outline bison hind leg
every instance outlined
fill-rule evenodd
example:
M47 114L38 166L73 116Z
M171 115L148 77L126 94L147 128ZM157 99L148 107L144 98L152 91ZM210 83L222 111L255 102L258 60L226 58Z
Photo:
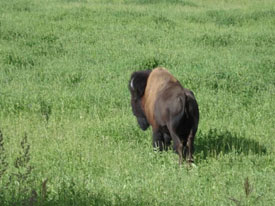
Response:
M186 147L185 157L188 163L193 163L194 161L193 157L194 149L194 140L197 129L198 128L192 128L188 136Z
M182 140L181 142L180 134L179 134L177 129L181 122L182 114L183 116L182 111L181 113L172 117L170 117L166 124L170 134L173 141L173 147L176 152L179 156L179 165L181 165L183 161L183 145L184 147Z

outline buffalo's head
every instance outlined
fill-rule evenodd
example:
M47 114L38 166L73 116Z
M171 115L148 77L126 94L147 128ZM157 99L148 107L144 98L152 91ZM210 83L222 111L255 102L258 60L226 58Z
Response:
M146 130L149 126L149 124L144 113L141 102L144 94L147 82L148 77L151 72L151 70L143 70L145 71L140 71L134 72L131 76L131 78L128 85L131 95L131 101L132 111L135 116L136 116L138 123L142 130Z

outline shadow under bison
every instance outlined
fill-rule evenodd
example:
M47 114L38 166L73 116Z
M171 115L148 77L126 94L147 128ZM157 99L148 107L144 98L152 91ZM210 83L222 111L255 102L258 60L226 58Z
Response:
M195 153L200 156L204 159L207 157L215 157L220 154L226 154L232 152L239 154L246 154L244 155L252 154L263 155L267 153L266 147L260 144L259 142L252 139L248 139L242 136L239 136L227 130L225 131L220 131L216 129L211 129L206 133L202 133L200 130L197 134L197 137L195 141Z

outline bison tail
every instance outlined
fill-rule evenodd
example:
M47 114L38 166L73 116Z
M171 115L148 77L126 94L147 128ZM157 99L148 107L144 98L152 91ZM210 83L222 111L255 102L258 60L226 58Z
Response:
M197 102L193 93L193 92L190 91L190 92L185 95L186 96L185 111L186 115L188 119L192 119L194 124L197 127L199 120L199 108Z
M181 114L180 117L181 119L184 115L188 118L189 118L188 109L188 104L187 106L188 102L187 95L183 94L185 95L183 95L179 97L181 102L182 108Z
M180 121L183 117L188 120L197 124L199 119L199 116L198 105L194 97L194 96L188 94L184 94L179 97L181 104L182 108L180 113L177 116L178 121Z

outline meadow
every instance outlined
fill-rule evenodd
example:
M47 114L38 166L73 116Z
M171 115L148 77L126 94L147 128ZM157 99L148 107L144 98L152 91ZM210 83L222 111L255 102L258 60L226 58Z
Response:
M0 205L80 205L157 206L188 205L201 206L244 205L270 206L275 205L275 35L275 0L68 0L0 0ZM139 129L131 110L128 83L132 71L154 68L163 65L186 87L194 92L200 108L200 122L195 141L195 167L178 166L178 155L170 151L161 153L153 151L150 128L145 132Z

